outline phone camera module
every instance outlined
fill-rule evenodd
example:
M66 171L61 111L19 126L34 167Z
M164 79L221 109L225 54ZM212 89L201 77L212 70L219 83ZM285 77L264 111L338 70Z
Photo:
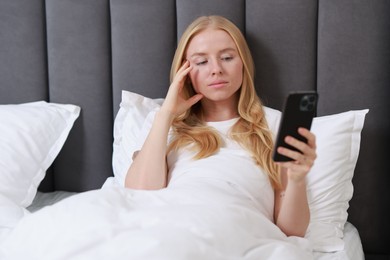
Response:
M314 109L315 105L315 99L314 95L304 95L300 101L300 107L301 111L312 111Z

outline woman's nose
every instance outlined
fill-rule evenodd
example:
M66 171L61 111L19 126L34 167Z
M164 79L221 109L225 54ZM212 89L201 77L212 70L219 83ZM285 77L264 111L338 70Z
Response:
M218 74L222 74L223 69L222 68L221 63L220 65L219 61L216 60L212 62L211 73L214 75Z

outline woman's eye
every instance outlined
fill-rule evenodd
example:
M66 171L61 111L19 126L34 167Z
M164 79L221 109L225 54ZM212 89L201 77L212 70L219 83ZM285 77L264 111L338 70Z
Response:
M203 65L207 63L207 60L203 60L205 61L196 62L196 65Z
M222 60L227 61L229 61L233 59L233 57L229 56L227 57L223 57Z

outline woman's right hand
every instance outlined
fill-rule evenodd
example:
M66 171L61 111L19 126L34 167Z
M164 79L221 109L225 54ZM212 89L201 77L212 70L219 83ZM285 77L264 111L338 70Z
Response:
M189 61L185 61L176 74L169 88L167 95L161 108L162 111L166 111L173 118L183 113L196 103L203 98L203 94L196 94L190 98L186 99L183 94L183 89L185 81L188 75L192 68Z

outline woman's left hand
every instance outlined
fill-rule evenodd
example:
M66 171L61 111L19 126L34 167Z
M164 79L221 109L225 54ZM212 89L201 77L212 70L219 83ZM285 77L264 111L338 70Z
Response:
M298 133L307 139L307 143L301 141L289 136L285 137L285 142L290 145L302 152L295 151L287 148L282 147L278 147L278 153L279 153L293 159L292 161L284 162L279 163L280 166L287 169L287 174L289 181L299 182L305 179L306 176L311 169L317 156L316 151L316 138L314 134L308 130L304 128L299 128Z

